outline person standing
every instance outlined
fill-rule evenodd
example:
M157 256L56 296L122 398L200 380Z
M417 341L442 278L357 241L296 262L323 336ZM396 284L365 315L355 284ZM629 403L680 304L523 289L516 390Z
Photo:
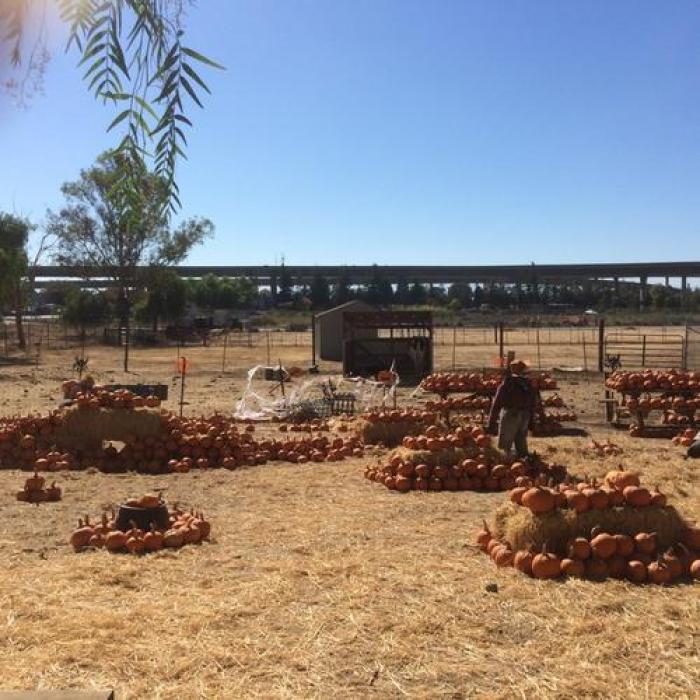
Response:
M529 455L527 440L527 434L536 413L541 413L542 409L539 392L525 375L528 368L528 364L520 360L514 360L509 364L509 368L496 392L489 416L488 427L488 432L493 435L498 434L499 440L498 447L509 455L515 446L516 457L525 458Z

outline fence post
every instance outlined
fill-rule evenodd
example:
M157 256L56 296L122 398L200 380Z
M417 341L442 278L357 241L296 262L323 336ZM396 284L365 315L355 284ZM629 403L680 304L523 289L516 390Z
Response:
M646 363L646 334L644 334L642 340L642 367L645 367Z
M537 356L538 370L541 370L541 356L540 341L540 337L539 326L536 330L536 338L537 352Z
M586 372L588 371L587 362L587 357L586 340L585 335L582 335L583 356L584 358L584 371Z
M222 374L225 373L226 357L227 348L228 340L228 333L227 331L224 335L223 351L222 364Z
M504 349L504 326L503 322L499 322L498 326L499 334L499 356L502 361Z
M452 358L452 369L454 372L456 365L456 346L457 330L456 325L453 329L453 335Z
M599 318L598 335L598 371L603 373L604 369L604 335L605 323L603 318Z

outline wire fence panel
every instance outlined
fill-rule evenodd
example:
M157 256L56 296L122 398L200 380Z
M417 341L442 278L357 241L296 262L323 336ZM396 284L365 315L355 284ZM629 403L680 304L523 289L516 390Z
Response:
M700 371L700 327L687 327L686 332L686 368L690 370Z

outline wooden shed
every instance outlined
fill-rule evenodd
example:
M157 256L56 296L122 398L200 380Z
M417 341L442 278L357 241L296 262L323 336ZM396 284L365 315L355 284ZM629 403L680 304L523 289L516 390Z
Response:
M344 313L349 312L374 311L372 306L360 300L353 300L317 314L315 318L315 356L321 360L339 362L343 361L343 341ZM377 329L363 329L363 337L374 339L377 335Z

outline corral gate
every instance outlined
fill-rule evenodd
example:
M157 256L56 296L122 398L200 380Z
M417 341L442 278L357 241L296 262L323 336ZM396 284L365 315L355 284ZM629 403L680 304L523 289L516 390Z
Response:
M685 367L686 338L684 333L671 334L624 332L610 332L605 335L604 344L604 351L606 358L619 356L620 367L625 370L644 368L681 368Z
M688 326L686 329L686 368L690 370L700 371L700 327L692 327Z

